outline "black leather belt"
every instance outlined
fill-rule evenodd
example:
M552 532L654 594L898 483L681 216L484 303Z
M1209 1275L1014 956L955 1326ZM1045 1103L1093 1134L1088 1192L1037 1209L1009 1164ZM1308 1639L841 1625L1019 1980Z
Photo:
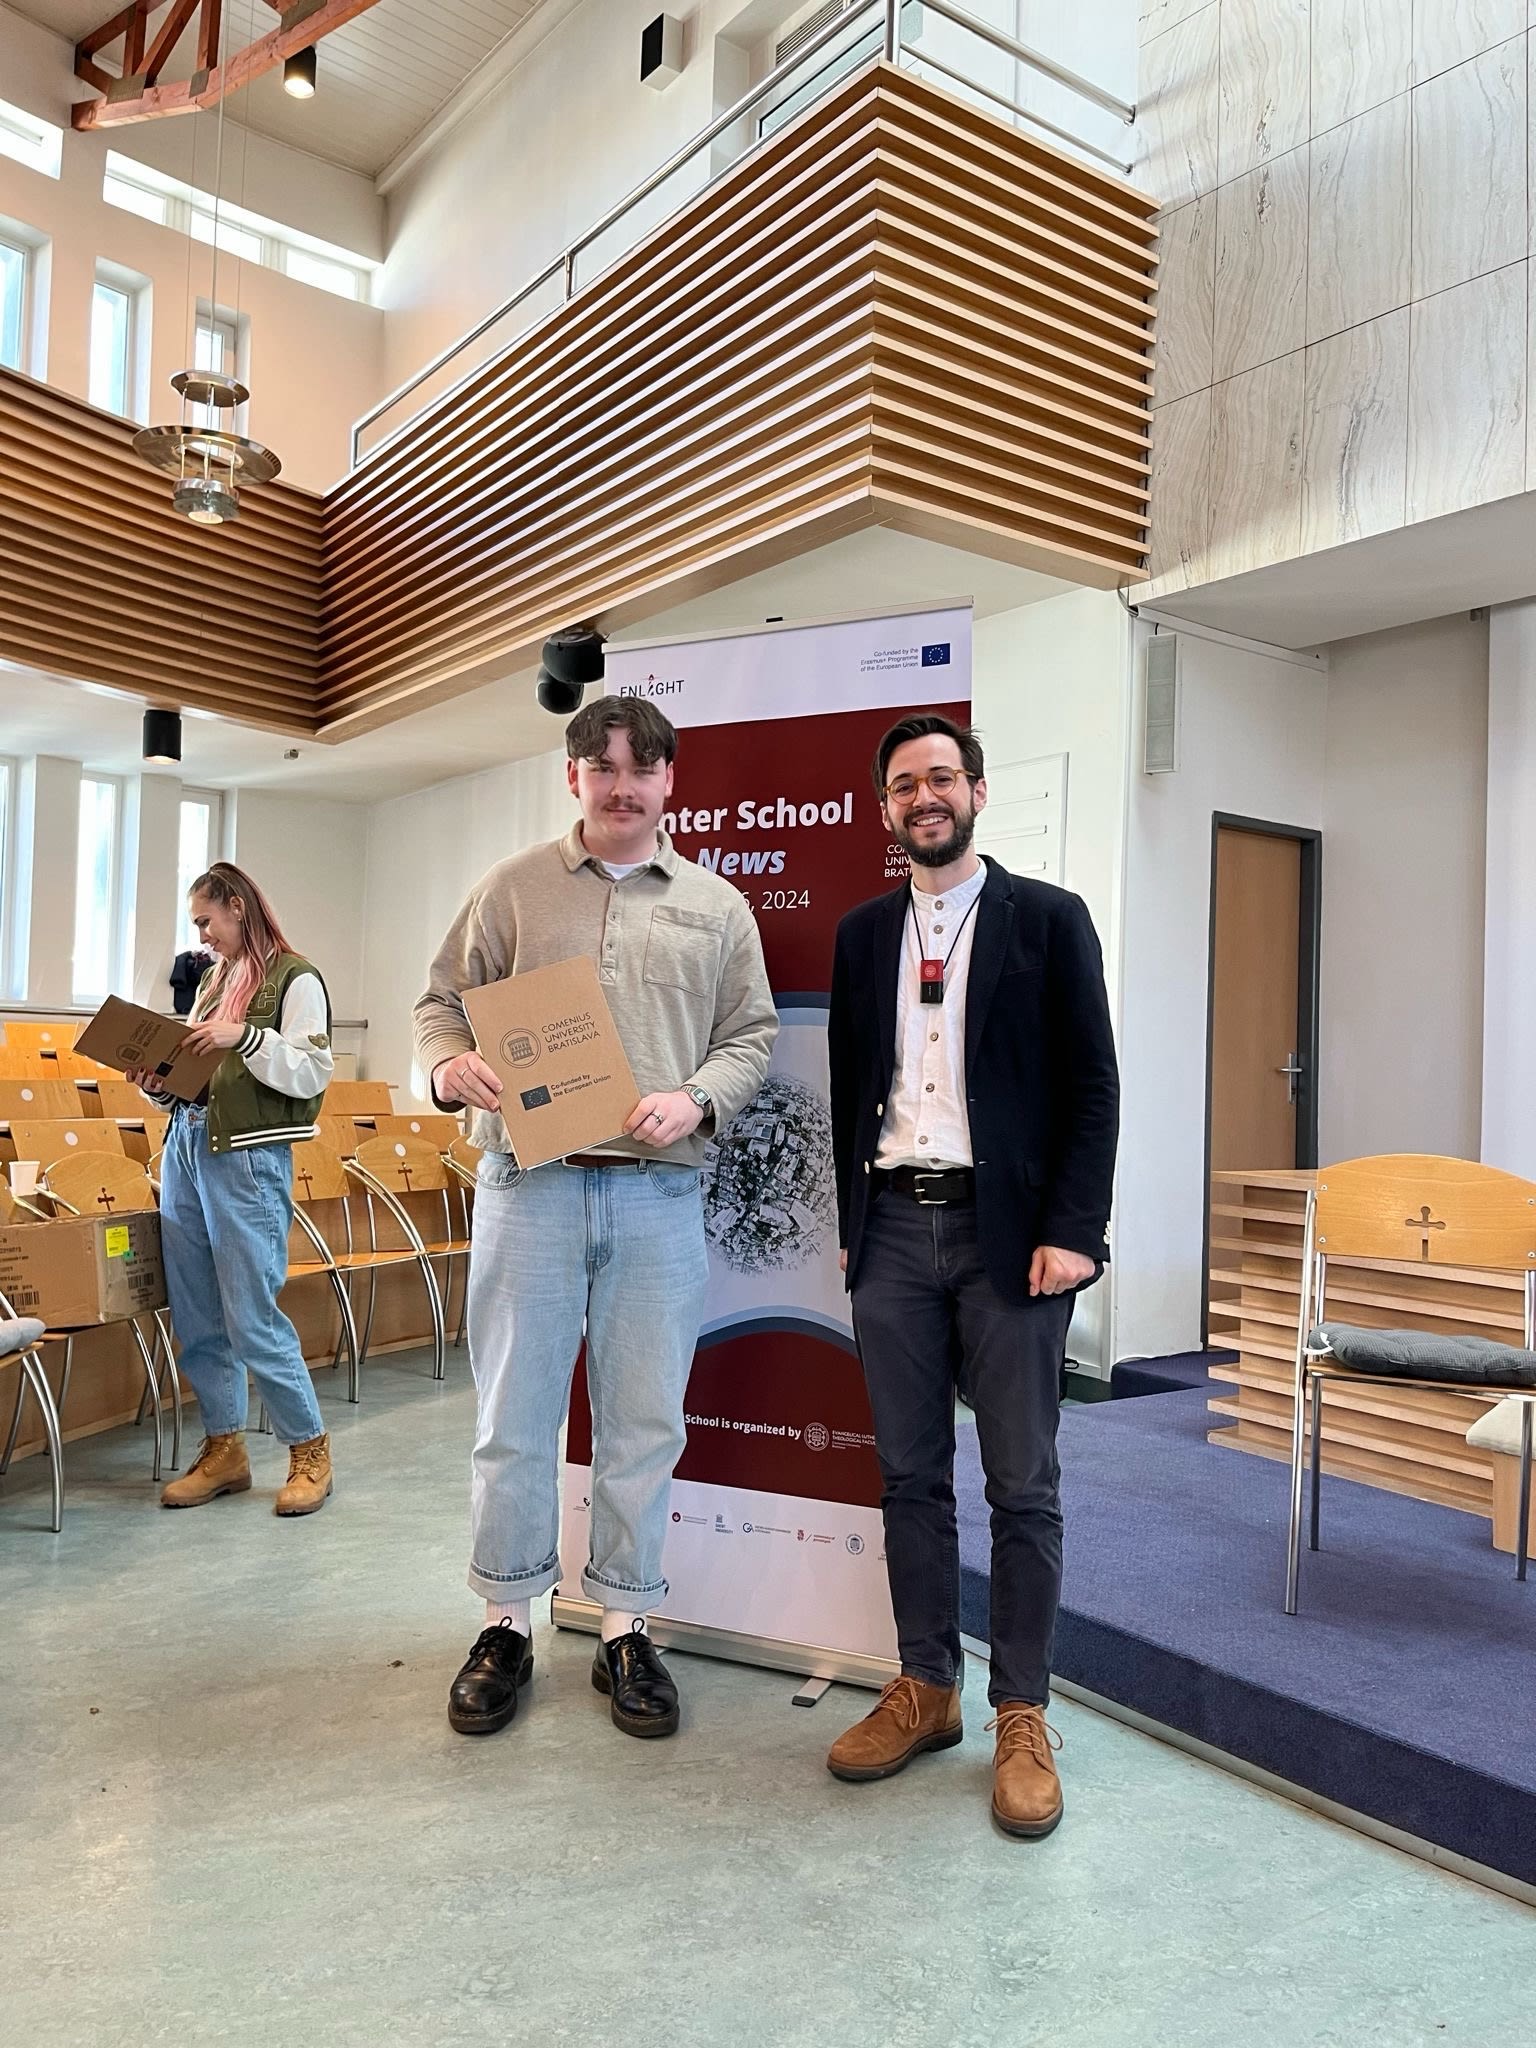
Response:
M896 1169L878 1171L876 1178L881 1185L924 1206L951 1206L973 1202L975 1198L975 1183L973 1169L959 1168L926 1170L912 1167L901 1167Z
M567 1167L594 1170L620 1170L641 1171L649 1164L648 1160L617 1156L590 1154L565 1155L560 1162Z

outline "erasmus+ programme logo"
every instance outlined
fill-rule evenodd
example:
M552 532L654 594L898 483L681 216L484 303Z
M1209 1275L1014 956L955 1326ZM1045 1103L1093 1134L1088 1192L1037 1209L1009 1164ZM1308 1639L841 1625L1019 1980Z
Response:
M925 644L921 651L921 664L922 668L945 666L951 665L951 643Z

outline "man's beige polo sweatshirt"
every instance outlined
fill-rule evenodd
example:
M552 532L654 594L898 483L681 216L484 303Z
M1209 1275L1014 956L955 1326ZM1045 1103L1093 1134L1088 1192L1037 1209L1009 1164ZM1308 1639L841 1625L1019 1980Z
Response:
M424 1076L475 1043L461 1000L462 991L586 954L594 960L641 1095L696 1086L711 1094L718 1131L751 1102L766 1074L778 1024L755 920L737 888L679 855L664 832L652 859L615 883L585 847L579 823L566 838L524 852L494 866L472 892L432 964L429 986L414 1008L415 1056ZM712 1131L707 1128L663 1151L621 1137L601 1149L624 1156L701 1165ZM477 1110L470 1136L484 1150L506 1153L513 1149L500 1114Z

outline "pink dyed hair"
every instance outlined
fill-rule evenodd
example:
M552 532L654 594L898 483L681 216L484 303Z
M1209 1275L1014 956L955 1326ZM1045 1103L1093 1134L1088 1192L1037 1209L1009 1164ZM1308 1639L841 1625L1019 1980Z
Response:
M231 1022L243 1021L257 989L277 958L293 950L280 926L271 903L253 879L231 863L217 862L194 882L189 891L189 902L201 897L225 907L238 900L242 908L245 949L235 961L222 960L216 969L211 1002L203 1016Z

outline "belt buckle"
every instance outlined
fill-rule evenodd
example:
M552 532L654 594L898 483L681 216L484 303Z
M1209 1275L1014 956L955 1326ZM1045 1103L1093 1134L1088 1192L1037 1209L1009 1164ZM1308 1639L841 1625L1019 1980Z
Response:
M919 1172L914 1173L912 1186L914 1200L920 1206L946 1206L946 1201L943 1195L932 1197L923 1194L923 1185L928 1182L941 1181L947 1176L938 1172Z

